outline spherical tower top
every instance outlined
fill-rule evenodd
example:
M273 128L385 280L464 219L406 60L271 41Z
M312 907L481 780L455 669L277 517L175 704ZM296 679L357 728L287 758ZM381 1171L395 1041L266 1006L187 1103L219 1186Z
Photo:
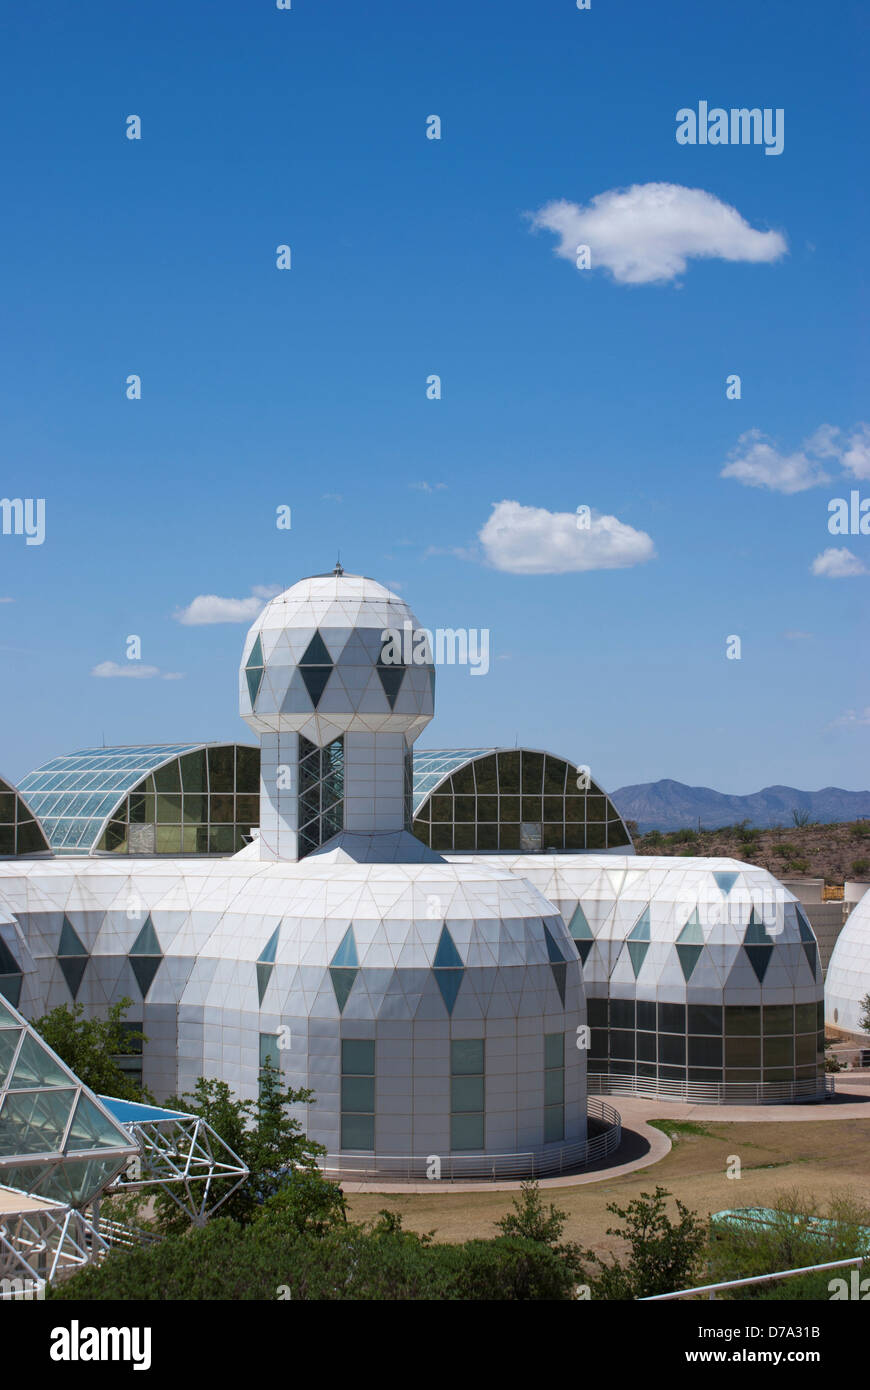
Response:
M345 732L401 733L412 743L432 717L434 709L434 669L428 637L404 600L374 580L345 573L338 564L334 572L304 579L269 601L246 635L239 677L240 715L257 734L297 732L320 746Z

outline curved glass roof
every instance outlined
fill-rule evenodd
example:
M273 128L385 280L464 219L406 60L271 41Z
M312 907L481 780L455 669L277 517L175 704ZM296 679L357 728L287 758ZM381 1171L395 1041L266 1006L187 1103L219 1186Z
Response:
M14 786L0 778L0 857L47 853L50 848L42 829L32 810Z
M20 784L34 813L38 816L52 849L63 854L85 854L97 847L108 822L125 804L129 795L154 773L185 756L219 748L232 748L238 745L190 742L173 744L106 747L87 749L52 759L27 775ZM167 808L167 815L180 825L181 811L173 805ZM236 818L223 807L220 819L231 823ZM149 804L144 802L141 819L151 822L154 818L147 815ZM129 810L120 813L122 822L129 824ZM171 851L168 842L166 852L181 852L181 840ZM126 842L126 837L119 833L115 838L118 846ZM155 848L143 842L142 852L155 852ZM207 826L209 818L207 809L200 818ZM231 774L228 785L230 793L234 790ZM231 852L234 846L229 844L222 852Z
M595 851L632 847L625 822L602 788L592 780L589 769L543 751L526 748L490 748L458 750L427 750L414 756L414 800L413 833L433 850L445 852L501 852L524 853Z
M415 816L426 798L443 780L472 759L496 752L496 748L450 749L414 751L413 762L413 807Z

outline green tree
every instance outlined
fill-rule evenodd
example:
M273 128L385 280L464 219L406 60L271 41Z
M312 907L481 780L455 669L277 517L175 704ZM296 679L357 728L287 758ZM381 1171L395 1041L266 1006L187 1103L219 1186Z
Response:
M625 1222L624 1226L609 1228L607 1233L627 1240L630 1252L624 1263L603 1261L592 1251L585 1252L585 1257L595 1268L585 1276L593 1298L612 1300L630 1300L679 1290L696 1282L707 1239L706 1227L696 1214L676 1199L678 1221L672 1221L667 1212L665 1199L672 1195L659 1185L653 1193L642 1193L624 1208L612 1203L606 1208Z
M125 997L109 1008L107 1018L83 1018L83 1004L77 1003L71 1008L62 1004L34 1021L33 1026L47 1044L73 1071L82 1082L97 1094L154 1103L152 1094L123 1071L115 1060L115 1056L135 1053L147 1039L143 1033L124 1025L124 1016L134 1001Z
M520 1195L513 1200L512 1211L495 1224L504 1237L532 1241L547 1247L563 1260L572 1272L578 1272L582 1265L583 1253L578 1245L561 1241L567 1214L551 1203L545 1208L538 1182L532 1180L521 1183Z
M244 1224L252 1220L258 1207L291 1182L294 1172L315 1172L317 1157L327 1151L323 1146L309 1139L289 1108L296 1105L313 1103L313 1091L305 1089L284 1088L277 1068L268 1059L260 1074L260 1089L257 1101L236 1098L226 1082L199 1077L193 1092L167 1100L167 1108L201 1116L243 1161L251 1175L220 1207L221 1214ZM190 1221L168 1194L161 1189L154 1201L159 1228L167 1233L186 1229ZM212 1184L212 1194L216 1199L231 1189L234 1179L223 1179Z

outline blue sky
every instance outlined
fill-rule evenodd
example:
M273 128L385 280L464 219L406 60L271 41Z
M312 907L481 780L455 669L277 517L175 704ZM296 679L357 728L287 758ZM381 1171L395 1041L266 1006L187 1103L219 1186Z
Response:
M770 784L868 786L870 536L828 534L828 500L869 491L866 380L866 117L859 98L868 20L859 3L615 3L412 3L296 0L288 13L263 0L20 8L7 18L0 70L3 182L2 496L46 499L45 544L0 535L0 771L15 779L48 757L91 744L248 736L236 712L236 671L247 622L182 623L177 616L199 595L241 600L342 563L398 587L426 627L489 628L493 663L485 678L454 668L439 672L437 716L422 746L530 743L589 764L607 787L668 777L742 794ZM709 105L784 109L785 148L676 144L676 111ZM667 247L686 268L628 284L613 250L626 236L641 279L657 259L653 184L675 188ZM529 216L565 199L572 233L598 198L591 270L557 255L559 238ZM600 567L566 519L582 504L628 528L604 553L623 567ZM499 502L516 502L522 533L488 548L479 535ZM127 635L139 634L150 680L92 675L124 660ZM568 549L560 573L516 572L517 563L546 568L560 538ZM627 216L607 193L636 187L636 208ZM292 270L276 269L276 246L292 246ZM141 375L142 400L125 399L128 374ZM426 116L441 116L442 140L426 140ZM125 138L127 115L142 117L142 140ZM725 399L728 374L741 375L742 399ZM275 528L278 505L292 507L292 530ZM426 399L426 378L441 376L442 399ZM726 660L727 636L741 637L741 660ZM692 256L696 238L730 255Z

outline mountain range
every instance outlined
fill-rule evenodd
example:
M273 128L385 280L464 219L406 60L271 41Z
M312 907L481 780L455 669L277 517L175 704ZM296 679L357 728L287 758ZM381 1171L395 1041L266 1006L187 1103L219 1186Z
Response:
M831 787L815 791L803 791L789 786L775 785L745 796L724 794L706 787L693 787L667 778L656 782L624 786L611 794L611 799L625 819L636 821L641 834L653 829L665 831L687 827L712 829L746 820L752 825L762 827L795 825L793 811L821 823L836 823L870 816L870 791L857 792Z

